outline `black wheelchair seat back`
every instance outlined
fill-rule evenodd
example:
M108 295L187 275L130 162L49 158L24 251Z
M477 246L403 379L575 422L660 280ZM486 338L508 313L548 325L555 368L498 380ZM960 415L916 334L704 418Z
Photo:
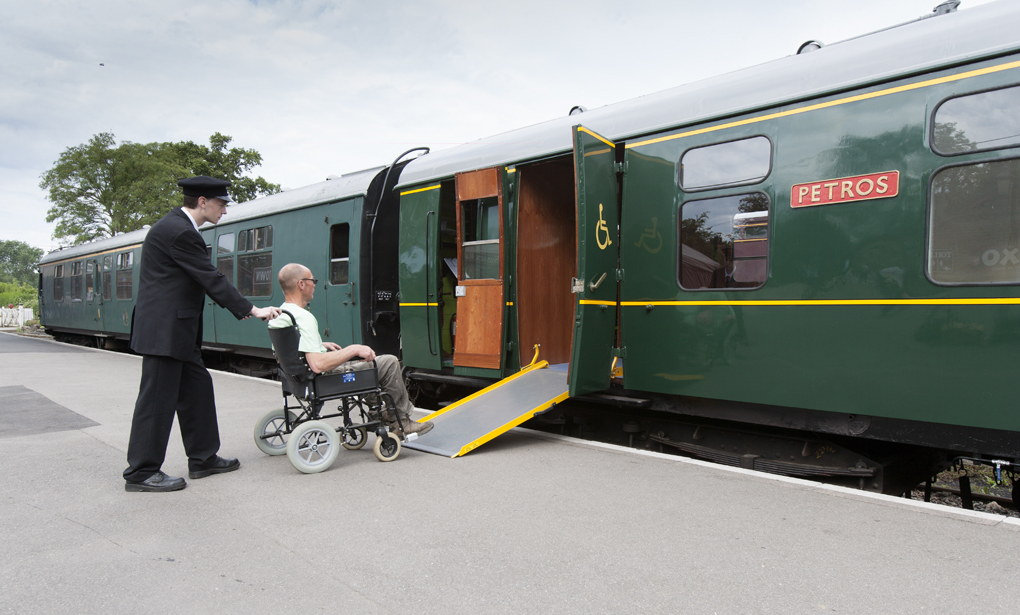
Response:
M284 392L294 394L298 397L308 399L313 393L311 385L316 375L303 360L299 351L300 335L294 315L285 310L281 312L290 318L292 325L281 328L270 327L268 331L279 366L279 373L284 386Z
M362 369L339 373L317 374L310 369L299 351L300 335L294 315L284 309L283 312L290 318L292 325L281 328L269 328L269 333L280 369L284 393L290 393L302 399L327 399L361 393L373 392L379 387L378 375L374 360L371 369Z

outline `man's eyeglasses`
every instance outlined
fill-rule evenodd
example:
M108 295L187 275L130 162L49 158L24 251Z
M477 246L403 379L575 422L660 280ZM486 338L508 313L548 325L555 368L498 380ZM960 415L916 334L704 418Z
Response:
M302 278L301 281L310 281L314 284L312 285L317 285L318 281L317 279L313 278Z

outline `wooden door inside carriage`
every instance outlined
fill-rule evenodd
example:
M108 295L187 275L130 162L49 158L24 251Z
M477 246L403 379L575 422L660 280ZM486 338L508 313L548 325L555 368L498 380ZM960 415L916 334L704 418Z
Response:
M501 368L504 303L503 265L504 248L502 173L501 168L491 168L456 175L457 250L458 254L457 323L457 336L453 359L453 366L495 369Z

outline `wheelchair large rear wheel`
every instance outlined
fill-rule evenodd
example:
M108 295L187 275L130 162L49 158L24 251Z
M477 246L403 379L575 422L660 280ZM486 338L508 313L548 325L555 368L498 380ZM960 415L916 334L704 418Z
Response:
M255 426L253 435L256 444L261 451L268 455L284 455L287 451L287 441L290 435L281 433L286 427L283 409L278 409L269 412L259 419ZM288 410L289 419L292 425L296 419L296 415ZM267 438L262 437L267 434L278 434Z
M399 438L387 431L385 436L377 436L374 446L374 453L378 460L385 462L392 461L398 457L401 449L401 444Z
M293 466L303 473L315 473L327 470L336 458L339 451L339 437L334 428L324 421L309 421L298 426L292 434L287 444L287 454Z

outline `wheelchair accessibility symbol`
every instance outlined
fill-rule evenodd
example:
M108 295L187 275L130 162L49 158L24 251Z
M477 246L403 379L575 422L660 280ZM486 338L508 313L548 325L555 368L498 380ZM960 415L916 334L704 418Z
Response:
M609 229L603 217L603 204L600 203L599 207L600 213L600 218L596 228L596 239L600 250L604 250L612 244ZM603 243L601 233L605 232L605 240Z
M640 236L638 241L634 246L641 247L651 254L657 254L662 246L662 239L661 235L657 230L657 217L651 217L652 227L645 229L644 233Z

